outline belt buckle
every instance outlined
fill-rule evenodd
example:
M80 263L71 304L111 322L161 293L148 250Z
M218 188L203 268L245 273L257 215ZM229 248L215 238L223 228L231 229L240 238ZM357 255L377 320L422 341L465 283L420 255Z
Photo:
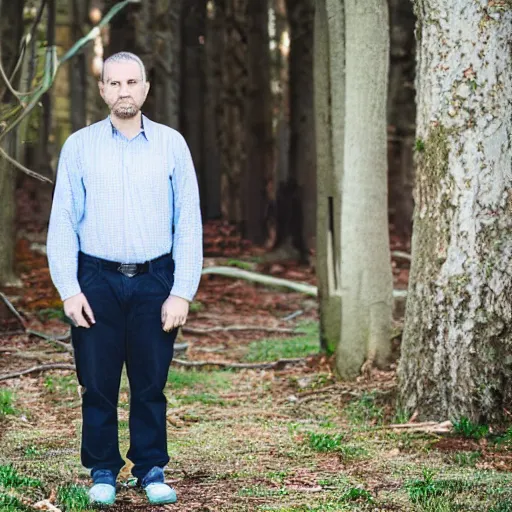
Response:
M138 270L137 269L138 265L136 264L120 264L117 270L124 275L128 277L132 277L138 274Z

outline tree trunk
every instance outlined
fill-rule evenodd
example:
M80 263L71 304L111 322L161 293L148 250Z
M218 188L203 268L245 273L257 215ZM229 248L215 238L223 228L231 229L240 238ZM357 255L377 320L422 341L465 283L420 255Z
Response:
M245 117L245 100L247 88L247 33L246 4L247 0L216 0L215 5L216 12L219 16L219 23L224 29L224 40L221 66L222 80L222 96L217 107L219 119L218 132L218 138L221 155L221 206L222 216L227 220L238 225L242 225L242 175L245 168L246 156L244 121Z
M278 243L292 237L293 245L299 252L303 261L309 258L309 248L314 247L316 230L316 157L314 123L313 92L313 33L314 5L313 0L287 0L287 10L290 27L289 80L290 108L290 138L289 173L287 182L283 183L278 194L278 210L280 219L287 218L288 222L277 221L281 229L278 233Z
M247 157L243 177L243 233L246 238L257 244L264 244L268 233L267 226L267 212L269 205L268 187L271 179L272 167L272 101L270 87L270 55L268 25L268 0L247 1L248 38L247 43L248 65L248 83L246 100L247 106L245 120Z
M204 146L203 163L208 199L207 204L202 206L203 213L207 219L216 219L221 217L221 166L219 146L217 138L219 117L216 110L223 107L219 104L221 93L221 62L223 50L224 36L219 18L221 18L213 5L207 11L205 46L206 57L205 62L205 76L206 88L204 124Z
M346 24L346 68L345 141L341 224L342 236L342 255L341 280L343 289L341 338L337 348L336 368L342 377L351 378L359 374L362 364L375 362L380 365L385 363L389 352L389 332L392 310L392 277L390 259L387 208L387 166L386 107L389 51L388 16L386 0L345 0ZM333 84L344 75L338 76L336 63L331 69ZM338 138L335 130L334 137Z
M87 85L87 63L85 50L81 50L79 54L74 57L72 65L70 66L71 120L72 131L74 132L86 126L86 109L87 99L86 95ZM86 12L84 3L80 0L70 0L70 5L72 24L72 28L71 32L73 41L78 41L79 38L83 36L83 29L86 19Z
M488 422L503 419L504 409L512 406L512 311L510 306L512 253L512 192L511 188L512 134L512 54L509 49L512 30L512 10L507 2L489 2L481 0L465 3L418 0L415 5L418 22L418 71L417 158L414 225L412 248L413 257L399 371L400 392L399 405L406 411L418 410L420 419L469 418L474 421Z
M343 162L344 139L343 135L345 100L345 78L338 76L339 81L333 86L331 81L330 62L332 53L338 56L342 63L345 50L344 13L342 4L333 0L317 0L315 14L314 39L314 66L317 166L317 259L316 270L318 285L320 324L320 342L323 349L329 353L334 353L340 336L341 324L341 287L340 276L341 254L341 188L343 165L334 166L333 123L338 122L336 128L339 139L336 146L338 161ZM328 20L327 3L329 3L330 20ZM345 70L342 66L340 73Z
M175 129L180 129L181 71L181 18L183 6L183 0L167 0L157 2L156 18L151 21L155 26L154 53L155 51L154 68L151 85L156 107L152 113L155 121L169 126Z
M415 117L416 111L414 86L415 66L415 43L414 34L415 18L411 1L397 0L389 0L390 22L390 65L388 95L388 122L389 126L388 147L388 168L389 196L388 206L391 221L399 235L409 240L412 228L413 201L412 190L414 177L413 160L413 150L415 130Z
M16 209L15 196L16 170L0 155L0 285L20 285L21 283L14 273L15 231L15 213ZM2 47L2 66L9 77L17 61L19 45L23 32L23 12L24 2L9 2L3 1L1 5L0 20L0 36ZM16 135L12 131L2 142L2 148L10 155L16 155ZM3 82L0 88L1 93L0 102L4 108L8 109L9 103L14 107L16 100L4 87ZM18 81L15 77L13 85L15 89L18 85Z
M317 30L316 90L318 171L318 248L319 292L321 303L322 341L329 351L336 346L336 367L340 376L347 379L356 377L364 366L385 364L389 350L389 332L392 308L392 283L387 216L386 163L386 108L388 61L388 40L387 5L383 0L347 1L327 0L326 5L318 2Z
M203 160L205 136L204 130L205 108L205 47L204 43L206 15L206 0L190 0L185 3L182 14L182 100L181 121L180 126L189 146L193 158L198 179L202 209L207 208L208 196L205 169Z

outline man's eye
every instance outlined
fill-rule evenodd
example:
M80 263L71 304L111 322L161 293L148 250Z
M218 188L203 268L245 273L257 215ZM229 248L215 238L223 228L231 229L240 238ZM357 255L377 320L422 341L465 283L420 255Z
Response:
M112 82L109 84L113 87L119 86L118 85L119 83L117 82Z

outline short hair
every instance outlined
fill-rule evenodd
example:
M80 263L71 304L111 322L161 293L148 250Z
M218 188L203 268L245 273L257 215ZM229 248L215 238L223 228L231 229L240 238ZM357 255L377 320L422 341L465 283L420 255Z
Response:
M145 67L141 59L136 55L130 52L123 51L114 54L107 58L103 63L100 79L102 83L104 80L104 72L106 64L110 62L114 62L133 61L138 63L141 70L142 80L144 84L146 81L146 72Z

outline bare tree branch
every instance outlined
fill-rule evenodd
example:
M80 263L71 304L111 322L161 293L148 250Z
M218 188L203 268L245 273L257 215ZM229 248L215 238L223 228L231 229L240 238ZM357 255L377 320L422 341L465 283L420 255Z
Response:
M23 370L6 374L0 375L0 381L2 381L34 373L57 369L62 370L75 370L75 366L71 364L63 363L48 363L50 364L39 365Z
M1 292L0 293L0 298L2 299L9 309L16 317L19 321L23 327L26 332L26 322L21 316L6 296L6 295Z

